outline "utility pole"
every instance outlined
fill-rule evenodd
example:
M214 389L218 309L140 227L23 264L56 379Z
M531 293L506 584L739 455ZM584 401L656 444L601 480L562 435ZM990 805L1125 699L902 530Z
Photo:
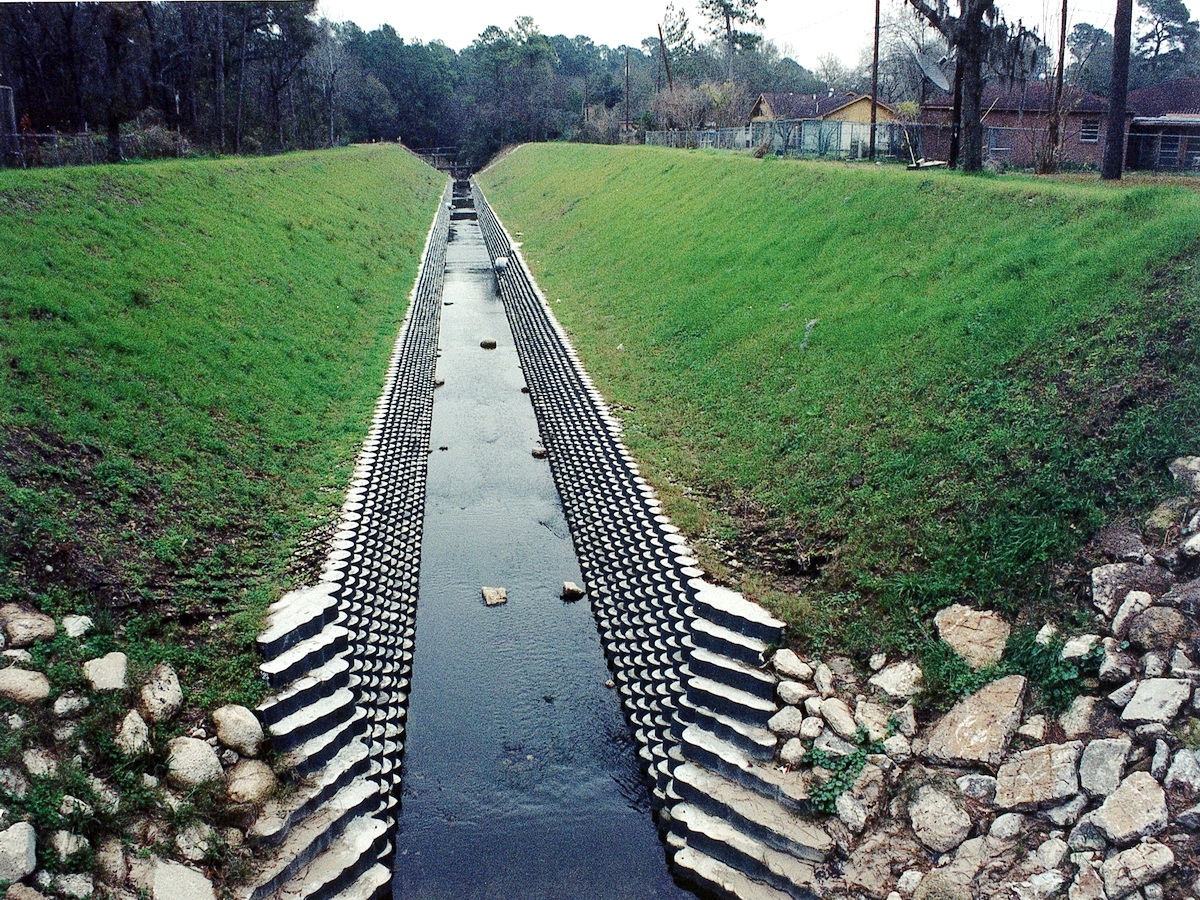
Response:
M1105 180L1119 180L1122 174L1125 148L1124 137L1130 55L1132 10L1133 0L1117 0L1114 25L1114 39L1110 97L1105 147L1101 176Z
M871 103L870 111L869 160L874 161L876 156L876 135L878 95L879 46L880 42L880 0L875 0L874 34L872 72Z
M625 129L628 131L630 124L629 97L630 85L630 74L629 49L626 47L625 56L625 90L624 94L625 122Z
M660 40L660 49L664 63L668 84L668 90L673 94L673 80L670 65L669 56L662 29L661 24L659 24L658 29Z

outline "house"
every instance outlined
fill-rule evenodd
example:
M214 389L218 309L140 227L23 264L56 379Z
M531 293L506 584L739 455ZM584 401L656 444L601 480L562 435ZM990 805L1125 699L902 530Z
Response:
M1043 82L1031 82L1026 84L990 85L984 89L981 107L984 129L984 150L986 159L1022 168L1033 167L1038 157L1046 152L1049 141L1049 113L1052 97L1050 85ZM1064 91L1062 107L1062 162L1099 168L1102 162L1108 102L1093 94L1069 88ZM953 109L953 94L939 94L921 105L921 155L928 159L947 159L949 155Z
M771 151L782 155L793 154L862 158L867 155L870 141L871 96L850 91L823 93L761 93L752 108L749 117L750 145L758 147L768 146ZM895 110L889 103L877 102L876 144L882 149L889 148L895 141L892 124L899 120Z
M1133 115L1127 146L1126 164L1128 168L1167 171L1200 170L1200 78L1179 78L1131 92L1128 98L1128 106Z
M749 117L750 122L781 120L818 119L870 123L870 96L850 91L830 91L826 93L761 93L751 110ZM897 119L895 108L885 103L877 102L877 122L891 122Z

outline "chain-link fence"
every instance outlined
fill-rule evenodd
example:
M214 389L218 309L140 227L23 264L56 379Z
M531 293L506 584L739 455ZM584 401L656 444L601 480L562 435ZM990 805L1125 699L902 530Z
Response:
M4 165L22 167L51 167L103 163L108 157L108 141L105 135L93 133L78 134L36 133L0 133L0 145ZM152 127L121 135L121 154L123 159L156 159L189 156L193 151L187 139L176 132L160 127Z

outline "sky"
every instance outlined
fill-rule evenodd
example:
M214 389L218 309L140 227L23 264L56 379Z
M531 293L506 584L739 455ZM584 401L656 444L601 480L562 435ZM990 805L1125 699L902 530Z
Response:
M416 2L409 0L320 0L321 13L334 21L351 20L368 31L388 22L404 39L439 40L458 51L472 42L489 24L508 28L519 15L530 15L544 34L586 35L599 44L639 46L641 40L654 34L669 0L451 0ZM764 36L805 67L815 69L819 57L832 53L850 66L857 62L861 50L871 43L873 0L759 0L758 11L765 21ZM1022 20L1027 27L1035 27L1042 35L1056 35L1061 0L996 0L1008 21ZM1068 27L1084 21L1111 31L1115 0L1069 0ZM704 22L693 0L675 0L676 6L687 10L698 37ZM900 9L900 0L882 0L883 10Z

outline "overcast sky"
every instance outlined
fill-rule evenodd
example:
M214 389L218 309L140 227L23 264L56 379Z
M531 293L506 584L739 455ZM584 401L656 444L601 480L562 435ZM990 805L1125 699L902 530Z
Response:
M601 44L638 46L641 40L654 34L668 0L450 0L425 0L421 2L386 0L321 0L321 12L332 20L352 20L368 31L389 22L402 37L429 41L438 39L458 51L473 41L489 24L507 28L520 15L530 15L544 34L586 35ZM815 68L818 57L830 53L853 65L863 47L870 44L873 12L873 0L760 0L758 8L765 21L764 35L807 68ZM1060 0L997 0L1008 20L1021 19L1044 35L1056 32ZM1082 21L1111 30L1115 0L1070 0L1069 26ZM676 5L687 9L698 36L703 22L693 0L676 0ZM883 9L900 9L899 0L883 0Z

